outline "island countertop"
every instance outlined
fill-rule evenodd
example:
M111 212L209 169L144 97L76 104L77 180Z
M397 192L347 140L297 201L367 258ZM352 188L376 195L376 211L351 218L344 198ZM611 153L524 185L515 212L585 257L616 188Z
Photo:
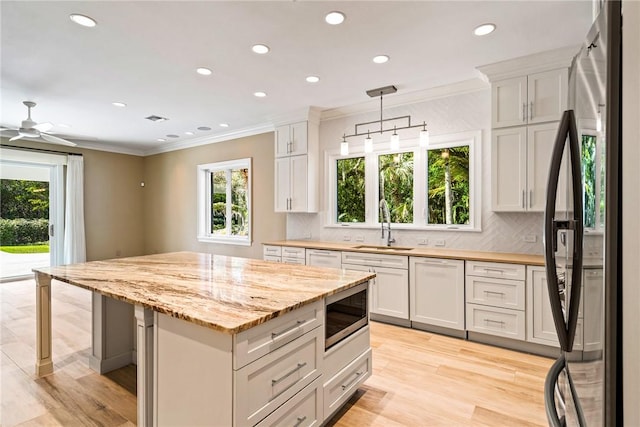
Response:
M252 327L312 302L365 282L376 275L371 273L271 263L259 260L190 252L171 253L115 259L36 269L34 271L64 282L87 289L112 298L134 304L225 333L234 334Z

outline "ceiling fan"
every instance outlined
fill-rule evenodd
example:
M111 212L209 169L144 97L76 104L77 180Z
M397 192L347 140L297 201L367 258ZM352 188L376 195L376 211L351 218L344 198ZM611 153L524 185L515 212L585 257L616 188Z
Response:
M22 121L20 128L16 129L7 128L3 126L0 127L0 131L10 131L17 132L17 134L9 140L13 141L24 138L40 138L47 142L71 146L76 146L76 144L59 137L53 135L47 132L53 127L53 124L47 122L39 124L31 119L31 109L35 107L37 103L30 101L23 101L23 103L28 109L28 118Z

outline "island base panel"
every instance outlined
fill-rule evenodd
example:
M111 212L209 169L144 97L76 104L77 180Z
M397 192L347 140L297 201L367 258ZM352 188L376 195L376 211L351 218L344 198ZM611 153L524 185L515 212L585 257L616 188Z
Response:
M35 273L36 285L36 361L35 372L37 376L43 376L53 373L52 350L51 317L51 277L41 273Z

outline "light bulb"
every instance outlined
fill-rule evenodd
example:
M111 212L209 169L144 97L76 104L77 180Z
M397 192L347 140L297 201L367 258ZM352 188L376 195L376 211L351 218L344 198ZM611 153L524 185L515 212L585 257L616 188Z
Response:
M344 141L342 141L340 147L340 154L343 156L345 156L349 154L349 149L348 142Z
M420 147L428 147L429 145L429 131L427 130L421 130L419 135Z
M390 140L390 149L393 150L398 150L400 141L399 136L396 132L394 127L394 132L391 137Z
M364 144L364 149L365 153L371 153L373 150L373 142L372 138L368 135L366 139L365 137Z

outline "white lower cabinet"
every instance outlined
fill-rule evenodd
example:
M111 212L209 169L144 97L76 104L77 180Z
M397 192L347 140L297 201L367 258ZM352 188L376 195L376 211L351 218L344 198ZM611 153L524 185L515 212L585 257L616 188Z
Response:
M369 296L369 306L371 314L377 314L404 320L409 320L409 288L408 257L394 255L358 253L358 254L342 252L342 268L348 270L376 272L376 278L371 281ZM379 265L395 265L399 268L383 267ZM361 264L354 264L350 262L358 262Z
M260 427L266 427L277 426L288 427L292 426L301 427L312 427L321 425L323 418L323 407L322 403L323 391L321 384L320 377L313 382L255 426Z
M559 345L549 298L546 271L545 267L539 267L527 266L527 341L542 344L558 347Z
M323 388L324 410L325 415L332 414L343 405L364 380L370 376L372 372L372 364L371 349L369 349L350 363L343 369L325 383Z
M306 249L306 265L340 269L342 265L341 255L340 251L323 250L315 249Z
M410 321L415 322L460 330L465 330L465 290L464 261L445 259L417 257L410 257L410 294L409 298L410 304Z
M495 263L466 261L466 327L468 331L521 340L525 340L526 336L525 307L525 266L516 264Z

